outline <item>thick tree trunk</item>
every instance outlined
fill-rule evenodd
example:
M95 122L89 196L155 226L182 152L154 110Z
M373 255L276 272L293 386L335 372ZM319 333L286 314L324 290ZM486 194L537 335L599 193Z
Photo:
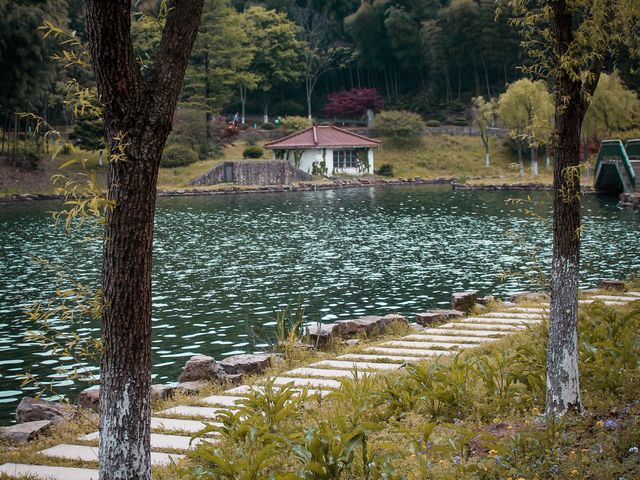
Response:
M178 95L197 29L202 8L202 0L169 2L169 11L153 70L148 81L143 79L134 56L130 33L131 17L129 0L108 1L87 0L87 31L109 147L115 156L109 162L108 194L113 206L107 214L103 255L102 281L103 297L102 326L103 357L101 362L100 435L99 455L101 480L149 480L151 475L150 458L151 314L151 277L153 230L158 167L164 144L169 133Z
M578 294L580 250L580 139L582 123L588 106L586 99L592 95L598 82L602 66L601 56L596 58L590 67L591 75L584 80L559 66L556 78L556 126L555 139L553 249L551 285L551 313L547 354L547 376L546 409L548 415L562 415L568 412L581 412L583 408L580 395L578 361ZM574 19L566 0L558 0L552 4L552 14L551 24L556 43L555 48L558 59L565 55L574 39L573 33Z

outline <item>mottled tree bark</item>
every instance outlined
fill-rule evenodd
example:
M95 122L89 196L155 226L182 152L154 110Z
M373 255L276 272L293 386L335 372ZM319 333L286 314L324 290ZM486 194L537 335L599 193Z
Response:
M104 302L102 318L102 338L104 349L101 365L101 439L99 449L101 480L121 480L150 479L151 291L152 249L157 177L160 159L171 125L178 95L197 29L202 8L202 0L175 0L169 2L170 9L150 80L144 80L134 56L130 33L131 19L131 2L127 0L108 1L88 0L86 17L91 53L109 146L112 154L109 164L108 194L114 205L106 220L102 275Z
M584 81L562 68L556 78L556 119L555 142L553 247L549 339L547 351L547 377L546 410L548 415L560 415L570 412L581 412L583 408L580 395L578 361L578 292L580 249L580 137L582 124L588 105L588 100L597 85L602 65L597 59L591 67L592 79ZM573 16L564 0L559 0L553 3L552 29L556 39L555 54L559 57L565 54L573 40Z

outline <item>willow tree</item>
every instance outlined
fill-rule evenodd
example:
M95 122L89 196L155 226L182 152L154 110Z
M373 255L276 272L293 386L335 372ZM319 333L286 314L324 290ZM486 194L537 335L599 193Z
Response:
M533 62L529 72L549 80L553 87L555 106L555 125L553 143L555 153L554 174L554 193L553 248L551 282L551 305L547 362L546 412L551 415L583 411L580 395L578 361L578 291L581 235L579 153L581 128L592 96L597 85L606 60L624 40L632 40L637 33L640 20L640 3L636 0L502 0L501 6L509 9L513 24L523 34L523 45Z
M490 129L494 127L497 104L493 98L487 101L481 96L473 99L472 113L473 125L479 131L481 139L485 148L485 166L490 167L490 153L489 149L490 133Z
M143 76L133 48L131 34L131 2L127 0L87 0L86 5L86 20L92 64L96 79L108 144L112 155L109 165L108 196L113 205L106 218L102 271L103 306L102 313L102 338L104 349L101 365L101 437L99 449L101 480L150 479L151 293L152 248L157 179L160 160L166 139L170 131L177 98L197 30L202 8L202 0L168 0L162 37L149 76Z

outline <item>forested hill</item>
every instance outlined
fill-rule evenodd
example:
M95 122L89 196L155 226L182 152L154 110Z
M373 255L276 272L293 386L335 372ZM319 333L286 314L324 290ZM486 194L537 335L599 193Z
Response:
M353 88L375 88L382 94L388 107L416 111L430 118L441 119L451 112L464 110L474 96L496 97L521 74L518 66L526 62L516 30L509 27L506 15L496 15L496 0L268 0L261 2L234 0L206 0L203 18L180 100L182 105L205 109L214 113L240 111L245 103L247 113L285 115L307 114L310 108L314 116L320 116L328 93ZM86 40L82 0L0 0L0 112L5 130L14 111L35 111L55 124L73 123L73 113L64 102L68 95L68 82L75 78L83 87L92 85L91 69L80 63L64 66L51 60L52 55L61 53L60 40L37 29L47 21L75 33L82 42ZM132 20L132 30L139 58L144 70L153 59L162 26L162 0L135 2L140 11ZM617 57L608 59L610 69L617 68L624 82L634 91L640 88L640 64L624 51Z

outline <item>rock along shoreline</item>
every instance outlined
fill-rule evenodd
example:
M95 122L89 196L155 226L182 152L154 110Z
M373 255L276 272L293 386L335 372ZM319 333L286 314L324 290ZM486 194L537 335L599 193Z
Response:
M158 197L169 197L244 194L278 193L318 191L379 186L421 185L451 185L452 190L485 191L551 191L553 185L533 182L527 183L480 184L458 183L457 177L438 177L425 179L421 177L389 179L367 177L352 179L340 179L325 183L305 182L294 184L253 186L231 185L221 188L191 188L159 190ZM42 200L61 200L65 198L61 195L55 194L26 194L12 194L0 197L0 203L26 202ZM582 186L582 194L596 194L595 190L590 186ZM481 179L482 177L474 177L470 180Z

